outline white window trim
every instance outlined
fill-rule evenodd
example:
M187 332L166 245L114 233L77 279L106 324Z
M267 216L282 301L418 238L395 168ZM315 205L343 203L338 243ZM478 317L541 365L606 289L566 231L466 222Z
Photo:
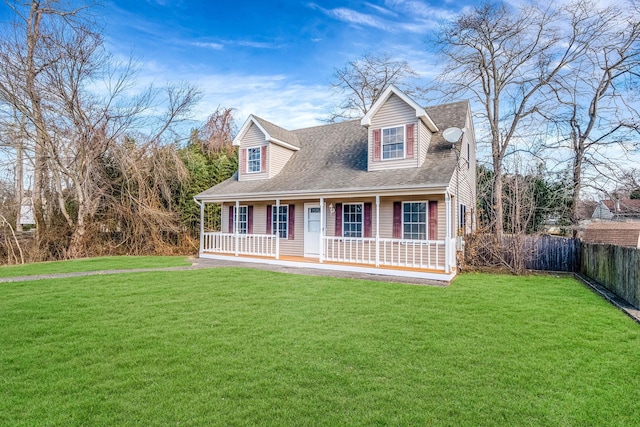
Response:
M262 171L262 149L261 145L256 147L247 147L246 150L246 169L247 174L252 174L261 173ZM258 150L258 162L259 166L257 171L254 171L250 170L250 151L252 150Z
M241 232L239 225L240 225L240 221L238 219L238 212L236 207L234 204L234 233L235 231L236 226L238 226L238 234L244 234L248 234L248 220L249 222L248 213L248 205L239 205L239 209L245 208L246 222L245 220L246 225L244 233Z
M272 204L271 220L272 228L271 233L276 236L282 239L288 239L289 223L289 204L282 204L278 207L281 209L286 207L286 219L285 223L287 224L285 236L284 237L280 236L280 232L282 232L282 229L278 229L278 234L276 234L276 225L274 222L273 216L274 210L276 210L278 206ZM279 212L276 216L276 222L279 218Z
M429 230L429 201L419 200L414 200L412 201L402 201L401 217L402 215L401 228L402 240L411 241L430 241ZM405 203L425 203L425 240L419 239L409 239L405 238L404 231L404 227L405 223L404 218L404 209Z
M362 202L357 202L353 203L343 203L342 206L342 236L340 237L347 238L363 238L364 236L364 203ZM362 218L361 225L361 236L359 237L347 236L343 235L345 234L345 223L344 219L345 209L345 205L361 205L361 214Z
M389 126L380 128L380 161L387 161L402 160L406 159L406 148L407 144L406 137L406 124L401 125ZM403 152L402 157L387 158L386 160L384 157L384 129L393 129L395 128L402 128L403 142Z

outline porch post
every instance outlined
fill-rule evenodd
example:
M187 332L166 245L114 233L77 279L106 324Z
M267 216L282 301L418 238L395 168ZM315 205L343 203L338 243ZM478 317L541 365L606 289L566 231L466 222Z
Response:
M319 259L319 263L323 263L324 253L324 198L320 196L320 238Z
M204 221L205 203L203 200L200 205L200 238L199 251L201 255L204 251L204 238L205 240L204 231Z
M280 239L279 226L280 200L276 198L276 211L275 232L276 253L276 257L275 255L276 260L279 260L279 243Z
M451 247L450 249L451 241L451 198L448 189L445 194L446 223L445 238L445 273L451 273L451 262L450 257Z
M376 194L376 229L375 244L376 256L375 263L375 267L379 267L380 265L379 242L380 244L379 225L380 196Z
M233 225L234 229L235 247L235 256L239 256L239 235L238 231L239 227L238 228L239 206L239 200L236 200L235 205L234 220Z

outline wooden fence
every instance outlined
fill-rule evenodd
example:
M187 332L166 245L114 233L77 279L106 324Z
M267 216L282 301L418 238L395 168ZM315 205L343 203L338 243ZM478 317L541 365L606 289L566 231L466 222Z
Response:
M499 239L489 234L477 234L467 238L464 260L467 265L474 267L505 267L517 273L526 270L536 270L570 272L580 272L580 240L571 238L545 235L504 235Z
M580 239L545 235L530 237L527 243L530 248L528 252L532 255L525 259L525 268L532 270L556 271L567 272L579 272L581 261L581 243Z
M596 244L582 243L582 265L581 272L585 275L599 283L635 307L640 307L640 250L638 249L605 244Z

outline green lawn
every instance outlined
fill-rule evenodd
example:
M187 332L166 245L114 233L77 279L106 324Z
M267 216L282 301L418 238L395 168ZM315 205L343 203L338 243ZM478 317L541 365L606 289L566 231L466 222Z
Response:
M481 274L462 275L449 287L428 287L286 274L230 268L193 271L139 273L0 284L0 425L275 425L450 425L630 426L640 424L640 327L573 279L541 276L521 277Z
M4 277L8 277L76 272L111 270L149 268L183 266L192 265L187 260L185 256L109 256L107 257L101 257L62 261L34 263L22 265L4 266L0 266L0 278Z

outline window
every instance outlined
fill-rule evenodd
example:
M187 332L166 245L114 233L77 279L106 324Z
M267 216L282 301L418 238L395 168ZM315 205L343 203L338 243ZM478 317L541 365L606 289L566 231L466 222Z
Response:
M382 159L391 159L404 158L404 126L382 129Z
M343 204L343 237L354 237L358 238L362 237L363 225L363 204Z
M234 205L234 217L237 222L237 234L247 234L247 227L248 221L247 206L239 206L239 212L237 212Z
M459 229L461 234L465 234L466 230L466 205L460 203L459 208Z
M405 202L403 205L403 239L412 240L427 240L427 206L426 202Z
M280 205L279 209L279 216L277 213L277 206L272 206L272 234L276 235L276 227L279 226L279 238L288 238L288 205Z
M256 147L252 148L247 148L247 173L254 173L261 172L261 147Z

